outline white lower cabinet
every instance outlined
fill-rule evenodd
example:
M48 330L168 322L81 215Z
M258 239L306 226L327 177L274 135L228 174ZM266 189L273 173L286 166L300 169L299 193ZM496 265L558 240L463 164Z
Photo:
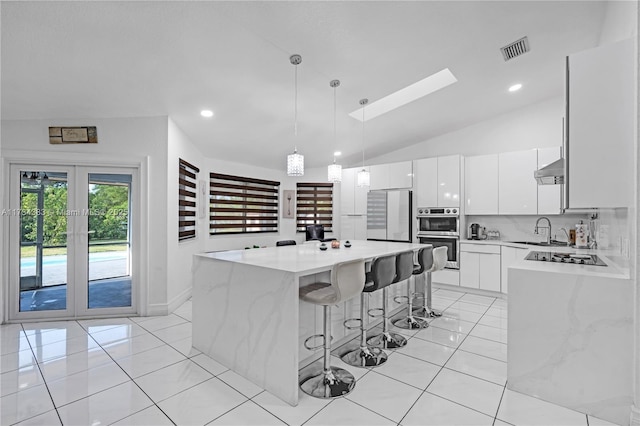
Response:
M500 291L505 294L508 293L508 268L515 263L525 258L531 249L503 246L501 248L501 287Z
M466 244L462 243L460 246L460 285L464 287L476 288L491 291L500 292L501 278L501 257L499 245L471 244Z

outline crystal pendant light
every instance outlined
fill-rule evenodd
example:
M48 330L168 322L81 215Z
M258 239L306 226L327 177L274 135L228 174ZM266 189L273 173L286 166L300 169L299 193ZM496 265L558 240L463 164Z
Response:
M357 173L357 187L366 187L370 186L370 173L364 167L364 151L365 133L364 129L365 117L365 105L369 102L366 98L359 101L360 105L362 105L362 114L363 112L362 127L362 170Z
M337 153L334 152L333 160L333 164L328 166L328 181L335 183L340 183L342 176L342 166L336 163L336 157ZM334 88L334 146L336 146L337 142L336 117L336 89L340 84L340 80L332 80L330 83L330 87Z
M297 147L295 144L293 153L287 156L287 176L304 176L304 156L297 153ZM290 61L295 67L295 87L294 110L294 136L297 142L297 67L302 61L301 55L295 54L290 57Z

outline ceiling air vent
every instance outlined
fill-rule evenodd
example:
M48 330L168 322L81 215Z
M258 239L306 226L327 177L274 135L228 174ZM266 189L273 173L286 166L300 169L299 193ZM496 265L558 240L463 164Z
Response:
M530 51L528 39L526 36L522 38L501 48L501 51L505 61L507 61Z

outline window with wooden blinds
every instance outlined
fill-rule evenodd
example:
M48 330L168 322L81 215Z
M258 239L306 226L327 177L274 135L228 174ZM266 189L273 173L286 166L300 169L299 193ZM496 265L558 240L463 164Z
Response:
M179 241L196 238L196 214L197 192L196 187L198 168L183 159L179 159L179 196L178 215L179 225L178 229L179 237Z
M279 182L215 173L210 173L210 235L222 234L278 232Z
M296 219L298 232L305 232L306 225L317 224L322 224L325 232L332 232L333 202L333 183L297 183L296 206Z

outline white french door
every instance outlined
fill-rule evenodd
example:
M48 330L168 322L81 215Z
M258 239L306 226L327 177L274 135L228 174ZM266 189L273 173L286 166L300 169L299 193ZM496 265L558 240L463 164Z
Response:
M9 279L9 320L18 320L89 317L136 314L137 310L136 235L134 231L139 225L139 173L137 168L119 167L101 167L31 164L10 164L10 180Z

